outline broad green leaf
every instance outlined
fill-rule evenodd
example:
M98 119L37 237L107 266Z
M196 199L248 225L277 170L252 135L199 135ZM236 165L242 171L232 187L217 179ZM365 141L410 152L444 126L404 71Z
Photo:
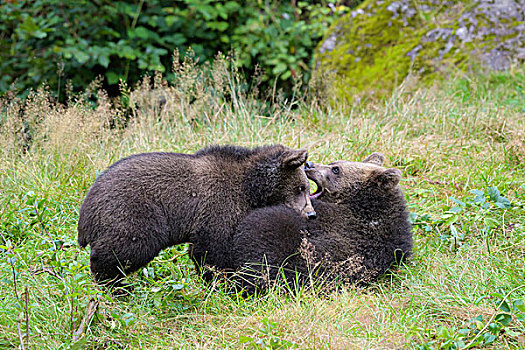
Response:
M134 34L140 38L145 39L147 39L150 35L149 33L150 31L144 27L141 26L134 29Z
M459 206L455 206L451 208L450 207L449 211L456 214L462 211L463 209L463 207Z
M220 17L226 20L228 18L228 14L226 10L222 4L221 3L217 3L215 6L217 12L219 16Z
M166 16L165 19L167 26L170 26L177 22L179 19L179 17L178 16L168 15L170 16Z
M120 55L128 59L135 60L137 56L136 55L136 51L132 48L129 46L123 46L120 51L119 55Z
M512 310L511 309L507 301L505 300L501 302L500 301L501 305L500 304L499 309L507 313L508 313Z
M119 82L119 76L115 73L112 71L107 71L105 75L107 79L109 85L115 84Z
M148 64L144 59L140 58L138 60L138 65L140 69L146 69L148 66Z
M513 308L516 310L523 312L525 312L525 302L524 304L523 300L515 300L513 303Z
M38 30L33 32L32 31L31 35L37 38L41 39L46 37L47 35L48 34L42 31Z
M107 68L109 64L109 57L106 55L103 54L98 57L98 63L104 67Z
M500 196L499 196L496 201L495 205L503 209L507 209L511 207L511 204L509 200L504 197Z
M506 313L500 313L502 314L498 314L495 318L495 320L503 326L507 326L512 321L512 317L510 314Z
M291 75L291 71L289 70L288 70L282 74L280 78L282 79L280 80L285 80L289 79Z
M485 194L484 192L480 190L474 189L475 190L471 190L470 193L475 194L477 196L484 196Z
M224 4L224 8L231 13L237 11L241 8L241 6L238 2L234 1L229 1Z
M489 333L485 333L484 335L483 333L483 337L486 344L490 344L494 342L497 338L495 335Z
M503 325L496 323L493 322L489 324L488 328L489 332L495 334L499 332Z
M209 28L213 30L217 30L221 32L225 31L228 27L228 23L226 22L207 22L206 24L208 27Z
M479 320L475 320L474 323L476 327L478 330L482 330L484 326L483 322L482 322Z
M168 43L172 43L177 46L179 46L185 43L187 39L186 38L183 34L179 33L175 33L175 34L168 37L165 37L164 40Z
M283 72L287 69L287 65L284 63L280 62L273 68L272 73L275 74L279 74Z
M477 204L481 204L485 203L486 199L484 195L477 195L473 200L473 202Z
M83 51L79 50L75 50L73 53L73 55L77 61L81 64L83 64L87 62L89 60L90 56L86 53Z
M500 195L500 191L495 187L489 187L487 190L487 194L491 200L496 201L497 199Z

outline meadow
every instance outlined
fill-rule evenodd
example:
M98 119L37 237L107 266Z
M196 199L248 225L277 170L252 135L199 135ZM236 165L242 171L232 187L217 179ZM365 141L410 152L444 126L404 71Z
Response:
M525 348L525 84L525 70L519 66L505 73L478 73L459 75L430 88L413 90L403 83L388 99L349 106L297 92L292 100L271 91L262 103L256 87L249 88L226 60L217 59L210 71L204 72L188 61L173 68L179 80L169 85L159 76L147 78L136 87L121 86L122 99L109 99L96 81L81 94L62 91L69 97L66 105L56 103L50 91L43 86L23 100L7 94L0 103L0 348L39 349L162 349L166 348L327 349L460 349L464 348L517 349ZM165 250L145 268L127 278L134 288L130 295L117 297L95 284L89 272L89 249L80 249L75 241L79 206L96 175L118 159L135 153L154 151L193 152L207 145L230 143L245 146L279 143L296 148L308 148L311 161L361 160L374 151L384 153L387 165L403 171L402 186L410 208L415 243L413 259L366 288L348 286L327 294L317 289L291 290L279 284L263 295L250 297L227 293L221 280L207 285L195 271L182 245Z

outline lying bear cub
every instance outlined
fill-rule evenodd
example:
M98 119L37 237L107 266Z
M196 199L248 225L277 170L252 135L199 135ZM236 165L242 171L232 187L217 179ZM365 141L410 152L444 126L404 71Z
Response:
M315 217L309 196L309 184L302 166L307 158L307 150L295 150L279 145L250 149L232 146L213 146L191 154L163 153L147 153L130 156L115 163L96 179L81 206L78 225L78 242L81 247L91 246L90 264L91 270L98 282L117 280L147 264L163 249L172 245L188 242L193 243L192 258L200 265L206 263L221 269L231 267L230 254L231 239L237 225L249 212L258 208L280 204L302 217Z
M274 206L253 211L239 225L233 240L232 254L237 272L233 277L248 292L266 288L270 282L283 275L288 283L301 285L315 281L334 287L334 282L366 284L377 278L393 265L399 263L410 256L412 247L412 236L405 199L399 185L401 174L400 170L383 168L384 155L374 153L361 162L338 161L327 165L314 164L308 161L305 166L307 177L317 184L317 191L310 196L318 219L305 221L293 211L283 206Z

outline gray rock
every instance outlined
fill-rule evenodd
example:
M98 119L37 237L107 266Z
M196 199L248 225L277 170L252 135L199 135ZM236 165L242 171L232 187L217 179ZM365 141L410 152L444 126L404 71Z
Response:
M319 52L322 54L326 52L331 52L335 48L337 40L337 34L334 33L326 39L323 42L319 49Z
M413 61L424 53L424 49L430 43L437 43L441 46L438 51L439 57L432 58L433 69L440 70L439 61L451 52L472 53L472 59L477 61L489 68L499 70L507 69L514 63L525 62L525 0L477 0L466 5L459 1L433 0L419 1L417 9L411 0L378 0L374 1L365 1L361 6L350 13L341 23L351 23L362 20L358 17L363 15L374 17L378 11L386 9L392 18L384 23L396 31L396 23L400 23L409 30L419 29L420 24L428 25L429 29L420 36L418 44L404 54ZM318 52L322 54L331 52L339 45L344 44L345 36L344 27L348 24L344 24L332 31L320 45ZM361 51L357 49L351 54L362 59L367 59ZM436 18L441 20L436 29L435 24ZM374 44L366 43L363 47L369 48ZM424 18L430 14L431 19Z

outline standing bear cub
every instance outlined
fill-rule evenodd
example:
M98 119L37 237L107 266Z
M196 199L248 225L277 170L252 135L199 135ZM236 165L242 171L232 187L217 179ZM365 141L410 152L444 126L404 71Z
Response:
M362 162L337 161L326 166L307 162L305 167L308 178L318 185L317 191L311 195L314 208L317 214L317 221L306 221L284 206L275 206L254 211L241 222L233 239L234 266L238 269L235 279L248 292L265 288L282 273L290 285L309 283L313 280L326 283L330 289L335 281L344 283L370 283L393 265L409 257L412 249L412 236L405 199L399 185L401 174L400 170L383 168L384 155L374 153Z
M96 179L81 206L78 225L78 242L81 247L91 246L90 264L92 273L99 282L116 280L146 265L164 248L189 241L193 244L192 257L196 262L210 264L220 269L231 267L230 254L231 237L238 223L251 211L258 208L280 204L292 210L302 217L315 217L309 196L309 183L301 166L307 160L307 151L292 149L279 145L251 149L232 146L213 146L191 154L163 153L147 153L130 156L115 163Z

